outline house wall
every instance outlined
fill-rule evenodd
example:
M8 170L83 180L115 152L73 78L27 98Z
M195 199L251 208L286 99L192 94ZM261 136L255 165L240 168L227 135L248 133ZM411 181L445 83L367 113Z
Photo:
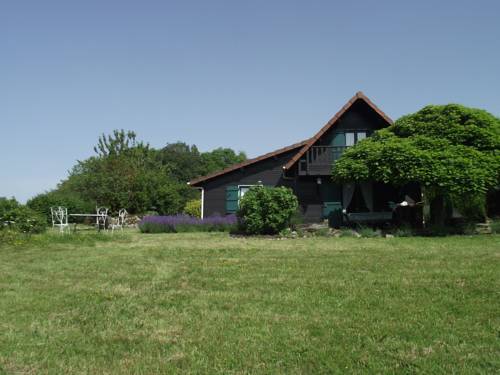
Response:
M348 131L351 130L365 130L374 131L388 126L385 120L381 117L363 101L356 101L351 107L338 121L337 124L324 134L317 143L317 145L330 145L333 137L335 133Z
M323 214L323 202L328 201L328 195L336 190L334 186L328 181L328 178L322 177L322 184L318 184L316 176L299 176L294 181L294 191L297 196L304 222L318 222L322 220Z
M323 176L319 185L316 176L298 176L297 165L284 176L282 168L299 149L298 148L277 156L253 164L198 184L204 188L204 216L210 216L216 214L226 215L226 187L231 186L257 184L258 180L267 186L286 186L293 189L298 198L303 217L305 222L317 222L323 219L323 202L342 202L342 187L330 181L328 176ZM387 126L386 122L364 102L360 100L354 103L349 110L339 119L337 124L320 138L317 144L329 145L335 132L341 132L349 130L376 130Z
M240 185L253 185L260 181L267 186L293 186L293 179L287 179L283 178L282 168L298 149L282 154L277 157L264 160L218 177L198 185L204 187L204 216L210 216L216 214L226 215L225 205L226 197L226 187Z
M321 186L317 184L316 178L310 177L301 178L289 177L284 177L282 168L297 150L293 150L274 158L267 159L244 168L213 179L198 185L204 187L204 213L205 217L218 214L222 215L226 215L226 189L228 186L247 185L253 185L260 181L266 186L285 186L291 188L297 196L299 201L299 206L305 222L319 222L322 218L322 214L323 196L326 192L320 191Z

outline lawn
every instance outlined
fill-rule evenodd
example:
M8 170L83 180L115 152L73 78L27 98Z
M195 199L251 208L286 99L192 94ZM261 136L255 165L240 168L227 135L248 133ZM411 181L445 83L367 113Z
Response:
M277 240L262 238L231 238L226 234L167 234L149 235L130 233L123 235L43 236L24 246L0 247L0 373L27 374L45 374L270 373L296 374L356 372L367 373L499 373L500 366L500 236L429 238L316 238Z

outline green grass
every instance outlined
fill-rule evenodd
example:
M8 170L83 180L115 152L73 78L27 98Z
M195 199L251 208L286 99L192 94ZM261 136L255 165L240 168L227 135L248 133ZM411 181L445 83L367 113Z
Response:
M39 374L276 373L290 374L333 373L498 373L500 369L500 236L429 238L317 238L278 240L259 238L231 238L226 234L200 233L144 235L130 233L110 235L42 236L24 245L0 247L0 374Z

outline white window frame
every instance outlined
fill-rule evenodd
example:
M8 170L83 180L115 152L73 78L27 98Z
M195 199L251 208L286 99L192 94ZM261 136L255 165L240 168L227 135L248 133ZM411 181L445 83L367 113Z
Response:
M355 145L356 143L356 132L354 131L346 131L345 134L345 143L346 147L351 147ZM350 141L352 140L352 144L348 144L348 137L349 139L352 134L352 139L350 139ZM349 134L349 138L348 136Z
M255 186L259 186L260 185L252 184L246 184L244 185L238 185L238 206L241 199L244 194L242 196L241 192L241 188L246 188L250 189L250 188Z
M366 139L368 136L367 131L358 131L360 132L356 132L356 143L357 143L362 140ZM365 135L360 139L359 135L361 134Z
M368 138L368 130L346 130L344 132L346 147L351 147L358 143L360 141L364 139ZM352 138L353 144L351 145L347 145L347 138L348 138L347 134L352 134L353 136L353 140ZM364 138L359 139L359 134L364 134Z

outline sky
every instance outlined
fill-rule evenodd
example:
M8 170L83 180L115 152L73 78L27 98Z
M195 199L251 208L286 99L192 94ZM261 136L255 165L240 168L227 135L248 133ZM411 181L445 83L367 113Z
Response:
M418 110L428 104L458 103L485 109L500 117L500 1L421 0L417 1L305 1L239 0L217 1L87 0L41 1L0 1L0 196L14 196L21 201L55 187L77 161L91 156L99 135L117 129L135 130L139 138L158 148L178 140L197 145L203 152L222 146L245 151L250 158L310 137L358 91L362 91L393 119Z

